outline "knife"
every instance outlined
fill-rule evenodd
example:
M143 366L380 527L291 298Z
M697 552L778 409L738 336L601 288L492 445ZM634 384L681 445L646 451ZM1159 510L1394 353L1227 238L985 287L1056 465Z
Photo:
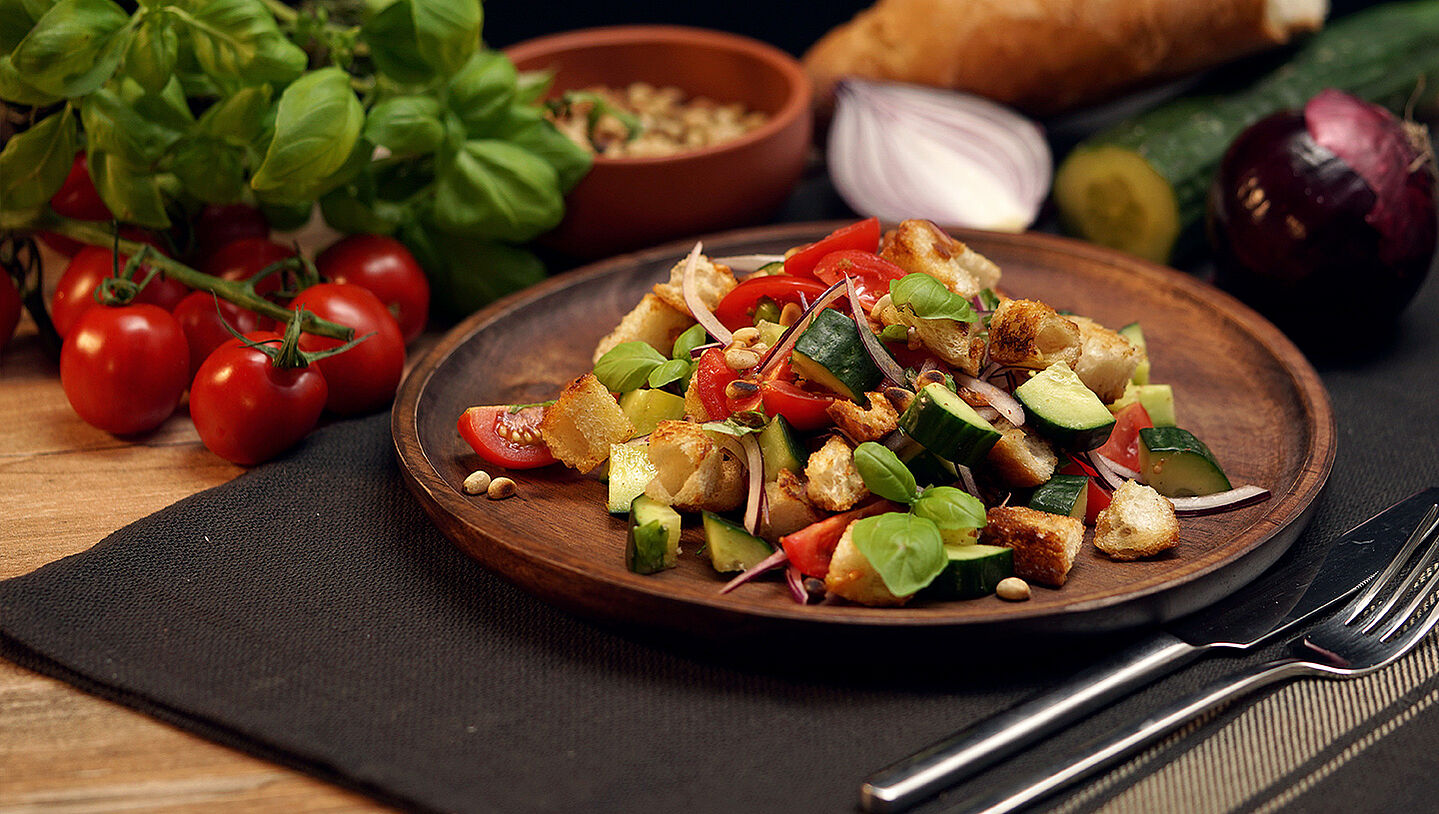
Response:
M1161 627L1157 633L1033 698L959 732L870 776L861 787L860 801L863 811L885 814L904 811L1061 728L1213 651L1240 652L1258 647L1334 607L1380 570L1395 554L1428 509L1439 497L1439 487L1432 487L1399 502L1339 537L1329 547L1293 547L1258 578L1222 601Z

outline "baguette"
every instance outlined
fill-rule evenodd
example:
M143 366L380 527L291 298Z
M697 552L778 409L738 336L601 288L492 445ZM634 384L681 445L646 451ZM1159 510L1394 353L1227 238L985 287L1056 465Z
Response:
M814 81L822 107L828 105L836 81L846 76L906 82L971 92L1037 115L1049 115L1099 101L1139 85L1185 74L1287 42L1294 36L1321 28L1328 0L969 0L882 0L821 38L804 56L804 63Z

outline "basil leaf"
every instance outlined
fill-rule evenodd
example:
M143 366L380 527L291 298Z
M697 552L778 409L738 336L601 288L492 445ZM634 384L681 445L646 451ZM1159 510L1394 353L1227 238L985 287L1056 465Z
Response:
M523 149L498 140L471 140L440 166L435 189L435 222L441 229L474 237L527 241L556 226L563 215L563 201L554 169L542 159Z
M333 228L349 234L393 234L399 226L410 220L411 216L407 209L399 204L367 196L362 196L353 188L342 187L325 194L319 201L325 221Z
M452 235L435 229L427 220L419 220L402 227L399 234L431 279L432 300L444 311L455 316L466 315L496 299L539 282L545 278L545 267L533 253L507 244Z
M265 126L266 118L271 108L271 91L268 84L243 88L213 105L202 114L197 125L197 131L206 135L241 145L247 145L258 139Z
M396 155L418 155L433 152L444 141L445 131L440 121L440 102L430 96L402 96L388 99L374 106L366 118L364 134L368 140L387 148Z
M77 129L72 109L68 105L61 110L51 114L27 130L11 137L0 152L0 206L6 210L26 210L43 205L61 188L71 168L77 148Z
M561 191L567 193L587 174L593 163L593 155L559 131L544 116L537 107L511 107L504 123L497 128L496 137L534 153L542 158L554 168L559 178Z
M653 371L667 361L657 350L643 341L632 341L619 344L600 357L594 365L594 376L612 392L626 392L638 389L644 385Z
M494 136L506 120L506 116L515 102L518 74L511 61L500 52L482 51L470 58L448 83L448 105L462 123L467 134L474 139Z
M107 87L87 95L81 100L80 111L89 149L98 149L121 159L137 168L149 166L160 158L179 137L181 133L157 123L153 117L143 116Z
M978 298L983 309L987 311L993 311L997 309L1000 303L1000 298L992 289L986 288L979 291Z
M913 513L933 521L940 530L978 529L986 526L986 508L978 498L958 488L946 486L928 488L912 506Z
M879 334L879 338L883 341L905 341L908 337L908 328L903 325L897 324L895 325L886 325Z
M914 476L893 451L875 441L861 443L854 451L853 458L855 466L868 489L875 494L896 502L913 503L919 495Z
M63 97L44 92L30 85L15 68L9 55L0 57L0 98L18 104L32 106L46 106L60 101Z
M707 422L701 425L702 429L736 437L758 433L762 431L769 421L763 413L758 411L744 411L733 415L722 421L715 421Z
M95 91L114 74L129 43L131 17L111 0L62 0L44 14L11 54L12 63L26 83L43 92L62 97L80 96Z
M269 201L257 197L257 204L266 221L274 231L292 231L297 230L308 224L313 210L313 201L289 202L281 202Z
M854 544L875 569L890 592L900 597L912 595L929 584L946 566L947 560L939 530L931 520L905 513L891 512L857 520L850 526L849 533Z
M962 322L971 322L979 320L967 300L951 291L935 278L923 273L912 273L890 283L890 297L896 307L906 308L919 317L927 319L951 319Z
M171 168L189 194L206 203L221 204L234 203L242 198L245 187L244 151L218 140L202 137L183 143L173 154Z
M258 191L281 191L291 197L313 197L300 195L297 188L310 187L340 170L350 159L358 142L364 120L364 110L351 88L348 73L330 66L310 73L286 87L278 103L275 124L275 133L264 159L251 180L251 186Z
M370 49L371 57L380 71L388 77L402 84L422 84L433 77L433 69L420 55L416 41L417 37L409 0L401 0L384 8L364 25L361 36Z
M9 54L25 37L48 8L39 10L39 14L32 14L25 3L20 0L0 0L0 53Z
M170 11L184 25L196 61L203 72L218 80L233 80L247 85L265 82L289 82L300 76L309 62L305 52L289 41L279 29L273 16L259 0L176 0Z
M141 20L129 45L124 62L125 73L147 89L156 92L162 90L171 79L178 58L179 38L170 15L162 14L146 14Z
M689 361L672 359L662 363L651 372L647 380L650 388L660 388L671 383L686 379L691 374L693 366Z
M181 83L173 75L159 92L148 90L133 78L125 78L119 84L119 96L124 103L132 107L139 116L152 122L159 127L168 129L174 136L178 137L190 131L195 123L195 118L189 107L188 101Z
M688 362L692 360L692 351L696 348L709 343L709 336L704 326L697 324L687 329L678 336L673 345L671 358Z
M534 105L539 103L549 91L553 83L554 75L552 71L526 71L520 73L517 78L515 104L520 105Z
M410 4L417 52L425 62L442 73L450 74L460 69L479 47L482 22L482 9L479 0L411 0Z
M170 224L158 177L149 168L132 164L123 157L96 147L92 141L88 154L89 169L101 198L118 220L154 228L168 228Z

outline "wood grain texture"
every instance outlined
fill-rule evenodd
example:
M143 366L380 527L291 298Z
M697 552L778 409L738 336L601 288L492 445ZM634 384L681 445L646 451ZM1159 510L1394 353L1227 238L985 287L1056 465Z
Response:
M1153 361L1153 380L1174 384L1180 422L1207 442L1236 483L1260 483L1275 493L1266 503L1211 517L1183 519L1181 546L1170 556L1120 565L1086 545L1063 590L1036 589L1035 599L1017 606L995 599L912 605L902 609L795 605L777 581L755 584L721 597L716 591L725 580L694 554L702 542L697 528L686 529L680 567L650 577L631 574L623 567L624 522L603 511L604 485L559 467L511 474L519 483L520 497L499 503L463 495L458 485L480 462L455 434L454 421L467 405L542 400L587 368L594 344L688 248L679 244L611 260L548 282L476 315L446 336L404 384L392 417L397 450L413 490L442 531L481 562L543 598L582 613L625 622L681 629L724 638L768 630L831 627L877 630L940 628L950 635L991 636L1113 630L1174 618L1228 593L1266 568L1296 537L1332 465L1335 442L1333 418L1325 391L1308 362L1279 332L1243 305L1189 277L1116 253L1061 238L957 233L1002 266L1006 291L1091 316L1108 325L1142 321ZM837 224L809 224L731 233L706 242L710 255L776 252L816 238Z

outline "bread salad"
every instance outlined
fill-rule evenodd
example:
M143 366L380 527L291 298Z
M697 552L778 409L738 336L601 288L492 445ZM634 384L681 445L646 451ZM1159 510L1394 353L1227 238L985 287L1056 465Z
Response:
M593 370L570 382L552 403L472 407L459 420L459 432L486 462L512 469L561 464L607 480L609 513L629 518L624 564L635 573L652 574L677 566L683 514L698 514L705 541L699 553L718 573L735 575L722 592L769 573L781 576L798 602L843 601L878 607L998 595L1021 600L1031 584L1061 588L1091 525L1093 545L1117 562L1150 557L1175 548L1181 530L1175 515L1220 510L1267 497L1259 486L1233 487L1205 443L1176 425L1172 387L1150 382L1147 349L1138 323L1115 330L1035 300L1003 295L997 265L925 220L907 220L885 234L872 218L780 255L707 259L699 243L596 347Z

